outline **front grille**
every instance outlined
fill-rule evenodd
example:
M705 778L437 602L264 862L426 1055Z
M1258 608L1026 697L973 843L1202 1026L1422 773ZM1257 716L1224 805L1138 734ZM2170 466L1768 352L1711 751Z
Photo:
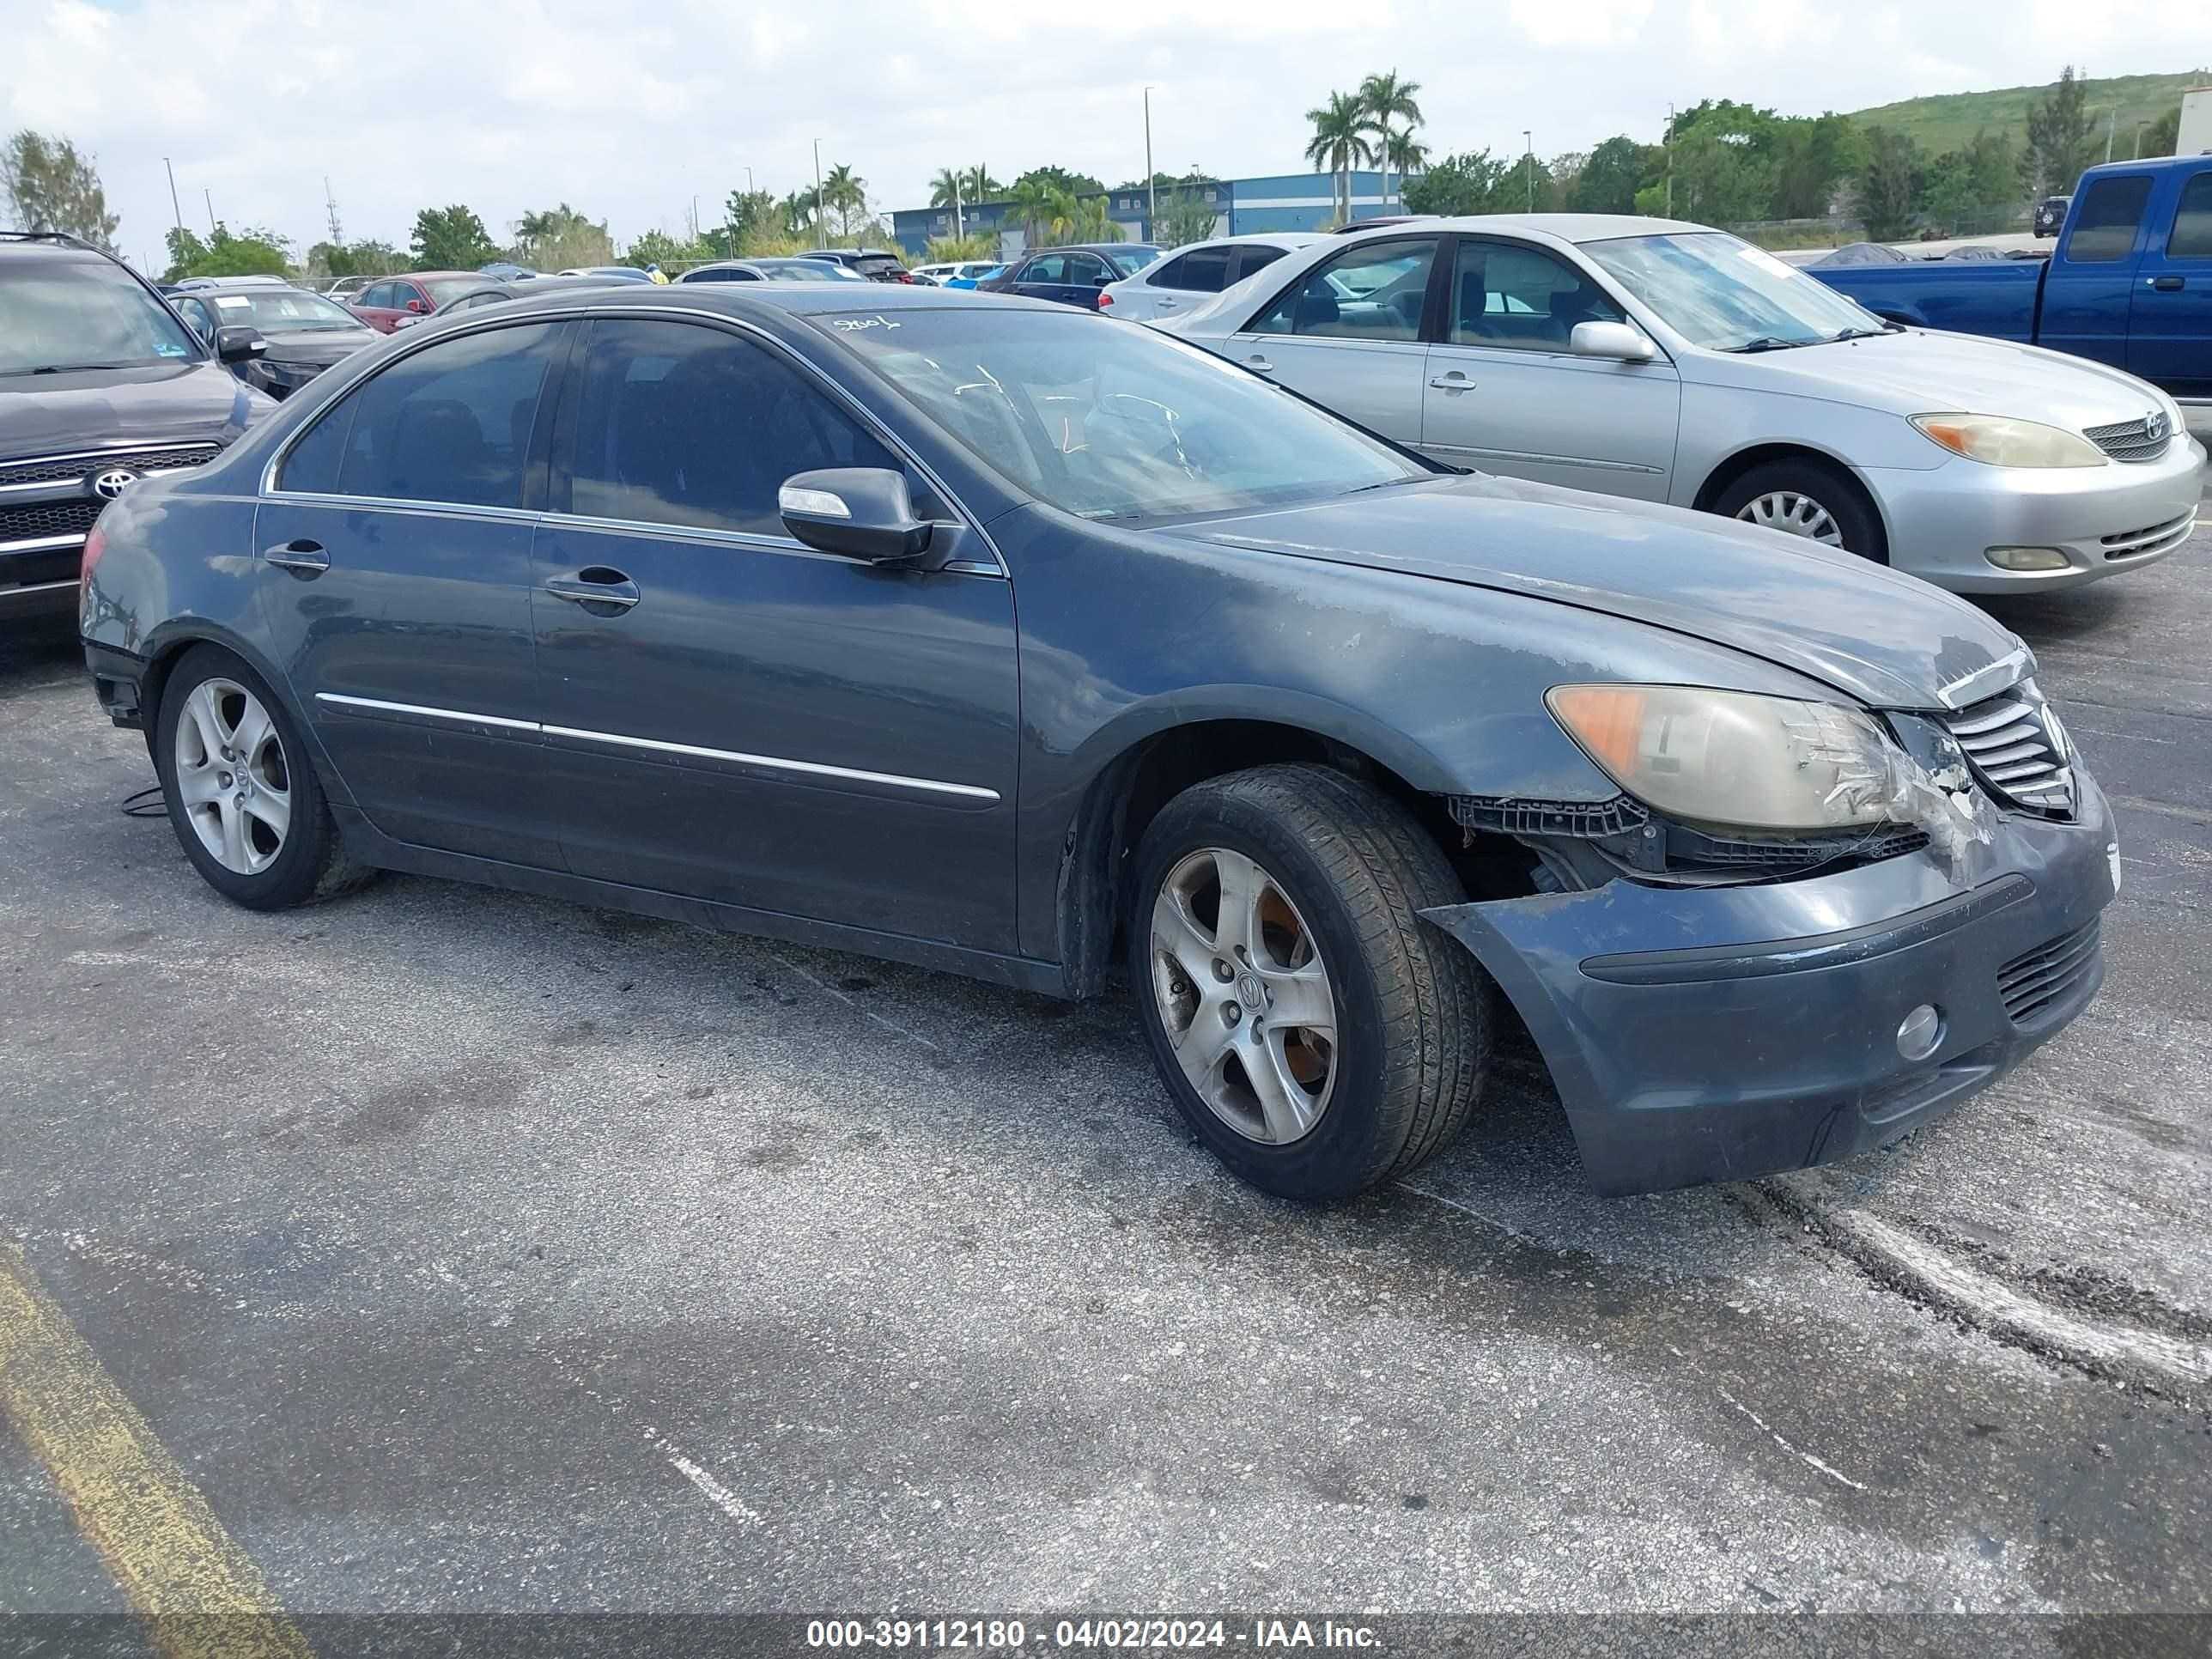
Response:
M1997 987L2009 1018L2017 1024L2029 1024L2044 1009L2064 998L2097 965L2100 950L2100 921L2093 919L2087 925L2008 961L1997 971Z
M2012 805L2048 816L2070 817L2075 801L2070 748L2057 716L2050 709L2033 680L2025 680L2002 694L1943 717L1945 726L1960 744L1977 779L1998 799Z
M106 502L89 498L63 501L16 506L0 505L0 549L9 544L67 534L82 535L88 532Z
M2183 514L2161 524L2101 537L2104 559L2113 561L2168 551L2187 541L2193 532L2198 512L2194 505Z
M2171 441L2171 433L2163 416L2147 415L2133 421L2087 428L2084 434L2106 454L2119 462L2135 464L2152 462L2164 455ZM2154 419L2158 422L2154 437L2151 427Z
M79 452L10 461L0 460L0 487L38 483L77 482L105 471L119 468L142 472L196 466L216 455L220 446L207 442Z

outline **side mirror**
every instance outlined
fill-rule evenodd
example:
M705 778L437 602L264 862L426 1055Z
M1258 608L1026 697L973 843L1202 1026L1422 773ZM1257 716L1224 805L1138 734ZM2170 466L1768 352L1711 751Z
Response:
M268 350L268 342L258 330L249 325L221 326L216 331L215 345L218 360L226 364L236 364L259 359Z
M1570 350L1573 355L1619 360L1628 362L1651 362L1657 353L1651 341L1639 331L1624 322L1589 321L1577 324L1571 332Z
M890 469L840 468L810 471L792 476L779 489L779 509L786 527L799 542L820 550L872 562L895 562L916 558L928 548L933 526L915 517L903 476Z
M406 302L405 309L410 313L419 314L423 313L427 308L423 301L419 299L410 299Z

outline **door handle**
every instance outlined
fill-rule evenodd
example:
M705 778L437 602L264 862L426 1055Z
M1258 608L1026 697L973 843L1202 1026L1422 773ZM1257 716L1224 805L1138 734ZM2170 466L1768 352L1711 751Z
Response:
M552 578L544 583L545 591L555 597L586 606L605 605L626 611L639 603L642 596L640 588L622 572L605 567L588 567L571 577Z
M1175 308L1181 303L1175 299L1161 297L1155 300L1155 303L1158 307L1164 310Z
M2148 279L2147 286L2159 291L2179 291L2185 288L2185 278L2178 275L2162 275Z
M301 538L292 540L265 550L263 556L264 562L290 571L303 579L309 579L327 570L331 563L326 550L315 541Z
M1449 392L1462 392L1475 389L1475 383L1468 380L1462 371L1453 370L1442 376L1431 379L1428 383L1431 388Z
M1261 374L1271 374L1274 366L1264 356L1255 355L1246 359L1247 366Z

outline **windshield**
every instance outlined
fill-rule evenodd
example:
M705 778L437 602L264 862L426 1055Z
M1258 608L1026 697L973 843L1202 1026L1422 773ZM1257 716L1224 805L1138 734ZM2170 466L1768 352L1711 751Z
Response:
M416 278L428 291L434 307L443 307L455 298L475 292L483 285L481 278L470 276L427 280Z
M1105 257L1115 266L1121 276L1127 277L1142 270L1160 257L1160 250L1152 246L1123 249L1109 249L1105 251Z
M325 298L301 290L276 289L252 293L217 294L199 296L213 307L216 323L222 326L249 325L265 332L277 331L361 331L363 326L353 314Z
M1840 294L1759 249L1722 232L1700 232L1636 237L1583 244L1581 251L1692 343L1723 352L1806 345L1883 331L1882 322Z
M0 281L0 375L96 368L122 368L196 359L200 354L185 327L128 271L105 261L40 260L11 264Z
M1083 315L902 307L894 314L857 313L816 319L983 462L1024 492L1087 519L1127 521L1172 518L1311 500L1432 474L1266 381L1155 331Z
M787 260L755 261L758 268L774 280L812 282L827 281L865 281L846 267L826 261L795 258Z

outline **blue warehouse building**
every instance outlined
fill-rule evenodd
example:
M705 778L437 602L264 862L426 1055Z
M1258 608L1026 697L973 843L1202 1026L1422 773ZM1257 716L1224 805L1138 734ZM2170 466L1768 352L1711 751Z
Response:
M1200 186L1176 185L1176 192L1198 188L1209 195L1215 212L1214 235L1241 234L1265 231L1316 231L1331 225L1336 216L1335 179L1325 173L1301 173L1218 181ZM954 213L947 207L896 210L891 216L893 235L902 252L919 259L931 240L955 234ZM963 204L962 217L968 234L997 234L1002 257L1012 257L1024 249L1024 233L1004 201ZM1152 240L1147 192L1142 186L1105 192L1109 214L1128 241ZM1352 173L1353 220L1374 217L1384 214L1382 173L1366 170ZM1164 199L1172 192L1164 185L1158 193Z

